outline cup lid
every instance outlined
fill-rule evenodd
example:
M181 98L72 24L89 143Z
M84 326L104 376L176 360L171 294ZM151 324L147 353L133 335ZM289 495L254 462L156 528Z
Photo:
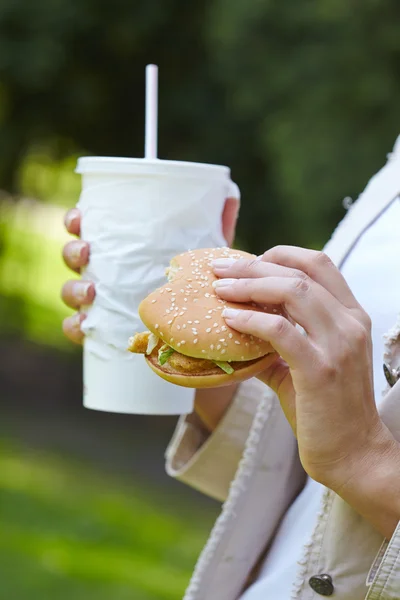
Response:
M117 157L108 157L89 156L79 158L75 172L81 174L120 174L133 175L142 174L156 176L203 177L221 178L225 179L230 178L230 170L227 166L202 163L178 161L173 161L158 159L144 159Z

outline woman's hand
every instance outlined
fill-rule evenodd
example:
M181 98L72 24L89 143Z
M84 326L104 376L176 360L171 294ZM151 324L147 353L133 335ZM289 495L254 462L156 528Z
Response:
M95 295L94 283L74 279L66 282L63 287L61 293L62 299L66 305L78 311L72 316L65 318L63 324L63 330L65 335L72 341L78 344L82 343L83 337L81 330L81 324L85 317L85 315L79 312L81 305L87 306L93 303ZM81 268L87 264L89 259L89 246L86 242L79 240L74 240L67 243L63 249L63 257L66 264L73 271L79 273ZM76 236L80 235L81 216L79 210L73 209L66 214L65 221L65 225L68 232Z
M79 311L72 316L65 319L63 323L63 330L65 335L74 343L81 344L83 340L83 335L81 331L81 324L85 317L85 315L79 312L81 306L87 306L93 303L95 292L94 284L90 282L77 280L68 280L62 288L61 295L63 302L68 306ZM80 240L74 240L66 244L63 249L63 257L66 264L71 270L79 273L81 268L88 264L90 250L89 244ZM225 204L222 219L222 231L228 245L232 245L234 238L239 209L239 201L235 198L227 198ZM65 225L68 232L76 236L80 236L81 222L81 215L79 210L75 208L67 212L65 219Z
M287 319L281 316L248 310L226 310L224 314L227 324L238 331L255 335L270 342L282 358L258 377L272 387L279 397L283 409L297 437L302 464L311 477L340 493L381 454L392 451L394 441L378 415L374 399L373 384L371 326L369 317L356 300L342 275L325 254L300 248L282 246L273 248L255 260L217 260L214 264L215 274L221 279L216 282L216 291L221 298L237 302L254 302L260 305L271 304L282 305L290 317L306 331L306 336Z

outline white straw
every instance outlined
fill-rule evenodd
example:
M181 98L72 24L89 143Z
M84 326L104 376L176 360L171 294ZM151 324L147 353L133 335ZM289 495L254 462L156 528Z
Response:
M158 119L158 66L150 64L146 66L146 92L145 115L145 158L149 159L153 159L157 158L157 141Z

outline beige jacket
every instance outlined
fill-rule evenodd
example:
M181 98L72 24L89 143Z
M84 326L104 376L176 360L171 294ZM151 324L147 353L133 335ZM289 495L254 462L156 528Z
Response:
M200 557L185 596L184 600L236 600L249 583L249 576L259 560L265 553L280 519L304 483L304 473L299 462L296 441L281 410L278 399L270 389L254 379L242 384L230 408L214 433L209 438L193 418L181 418L166 455L168 473L207 494L224 502L221 514ZM338 600L400 600L400 524L390 540L386 540L337 495L326 488L321 504L317 524L308 544L304 547L297 578L293 583L292 600L310 600L329 595ZM362 233L400 193L400 136L386 165L369 183L363 194L350 209L324 249L339 268ZM383 360L393 372L392 387L388 386L380 408L381 417L400 442L400 383L395 369L400 369L400 317L386 337L386 351ZM317 593L310 585L310 577L328 574L333 586L322 586Z

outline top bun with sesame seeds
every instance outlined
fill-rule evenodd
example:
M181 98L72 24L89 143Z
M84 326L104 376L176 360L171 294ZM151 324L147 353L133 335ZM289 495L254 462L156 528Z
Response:
M162 287L153 292L142 301L139 307L139 316L149 331L141 334L137 334L130 340L129 351L145 354L149 366L159 375L170 382L185 386L198 388L215 387L246 379L260 372L272 362L271 355L274 351L269 343L253 336L240 333L228 327L222 315L224 308L247 309L270 312L278 312L277 307L260 307L256 305L237 304L220 299L216 294L212 284L217 279L211 267L211 262L218 258L254 258L254 256L242 251L225 248L190 250L173 258L167 271L169 281Z

